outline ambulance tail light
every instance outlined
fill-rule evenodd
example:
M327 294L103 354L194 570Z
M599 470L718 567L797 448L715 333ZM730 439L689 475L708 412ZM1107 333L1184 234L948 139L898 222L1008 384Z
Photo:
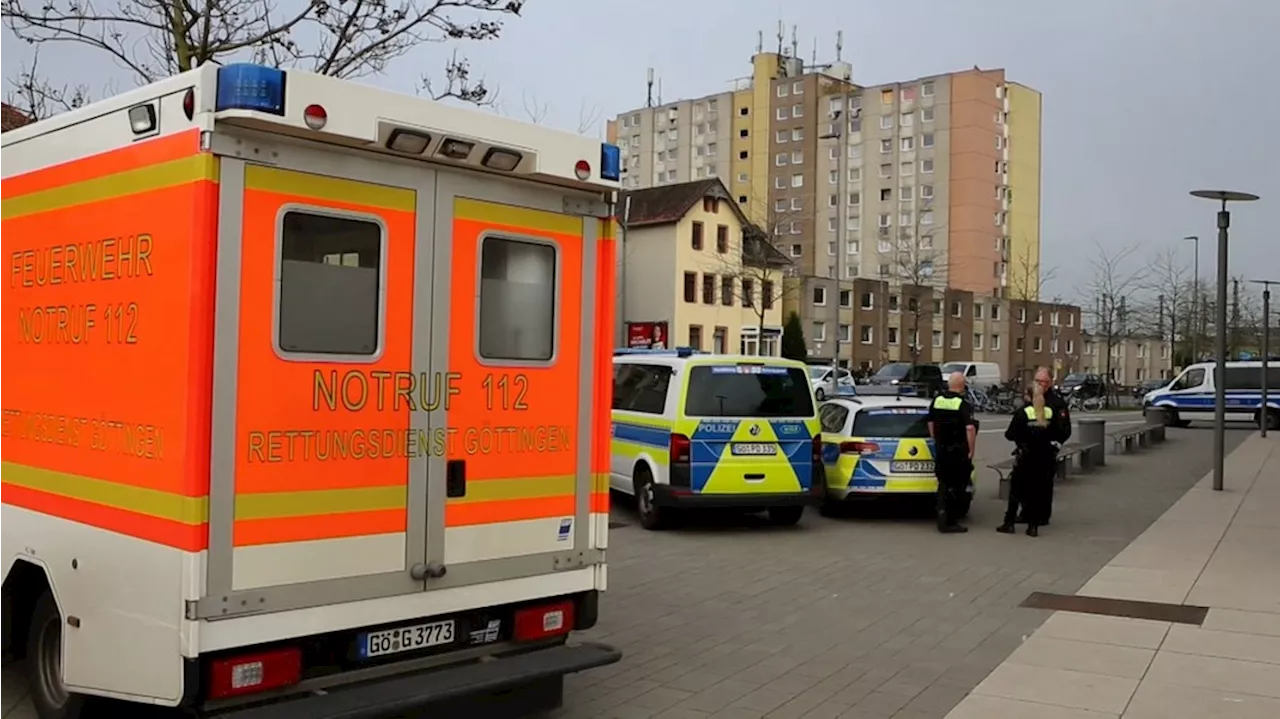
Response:
M874 442L852 441L840 443L840 452L843 454L856 454L866 456L871 455L879 451L880 446Z
M304 123L312 130L320 130L327 124L327 111L323 106L316 104L312 104L305 108L303 114Z
M603 180L619 181L621 170L621 156L619 146L607 143L602 143L600 167L600 175Z
M183 109L185 117L189 120L193 119L194 111L194 88L188 88L185 93L183 99Z
M579 180L586 181L590 179L591 175L591 168L589 163L585 160L578 160L575 165L575 175Z
M219 111L230 110L246 110L262 112L284 116L286 74L283 70L247 63L238 63L224 66L218 70L215 109Z
M568 634L574 625L574 603L570 601L564 601L551 604L543 605L517 610L514 617L513 630L513 638L517 641L530 641Z
M691 440L687 435L673 433L670 437L670 455L669 459L671 464L688 464L691 460Z
M502 171L513 171L520 163L523 158L522 154L516 151L498 148L491 148L486 153L482 161L483 165L490 169Z
M245 655L215 659L210 663L208 693L209 699L220 699L256 693L288 686L298 683L301 677L302 659L301 649L292 647Z

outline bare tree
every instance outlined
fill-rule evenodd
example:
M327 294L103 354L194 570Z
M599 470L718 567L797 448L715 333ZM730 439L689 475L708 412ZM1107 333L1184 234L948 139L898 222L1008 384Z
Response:
M1056 277L1056 268L1045 269L1031 261L1030 255L1023 253L1020 258L1007 268L1007 291L1011 328L1016 331L1014 351L1017 356L1017 376L1021 378L1024 372L1034 369L1034 362L1027 362L1027 341L1031 326L1041 320L1042 305L1039 299L1042 295L1044 287ZM1054 304L1060 304L1055 300Z
M763 337L766 316L776 308L780 311L785 299L800 290L802 284L795 276L794 269L786 249L794 225L802 226L809 213L781 210L775 205L767 205L760 224L750 223L739 238L726 238L727 252L716 252L718 263L715 271L722 278L733 278L734 301L751 310L755 316L759 336ZM719 243L719 237L705 239Z
M390 63L420 44L465 40L485 41L498 37L502 28L501 16L520 14L525 0L306 0L286 11L267 0L120 0L103 9L90 0L0 0L0 15L17 38L35 46L72 44L94 49L130 73L134 82L142 84L192 69L204 63L243 59L284 67L295 67L337 77L353 78L385 72ZM436 85L425 75L420 88L435 99L451 98L482 105L493 100L493 94L482 79L474 79L468 61L454 53L445 65L444 82ZM43 100L45 110L81 104L87 93L63 90L61 85L35 72L35 64L10 80L16 98Z
M1189 339L1194 329L1192 308L1193 286L1191 272L1170 246L1153 256L1142 283L1145 294L1137 303L1134 322L1147 332L1161 339L1161 344L1169 342L1173 364L1180 364L1180 358L1190 356ZM1178 347L1180 338L1184 346Z
M897 226L896 231L882 227L878 235L878 243L890 237L891 281L901 284L901 303L906 306L903 314L911 318L909 349L914 363L919 361L921 350L920 326L922 317L931 312L936 288L946 288L949 263L948 255L934 246L934 234L942 230L942 226L922 222L932 215L932 200L922 200L922 204L911 215L911 221Z
M592 134L597 130L602 114L601 108L597 105L589 103L584 99L580 104L577 124L574 131L580 135ZM550 111L550 105L539 100L537 96L527 91L521 94L522 113L527 121L540 125L544 123ZM505 107L496 106L500 113L506 114Z
M1109 249L1101 243L1096 243L1091 262L1093 277L1086 287L1093 299L1091 311L1095 336L1103 343L1105 374L1108 384L1107 402L1109 407L1114 389L1112 360L1114 348L1128 336L1131 330L1128 298L1141 288L1147 274L1147 267L1134 262L1139 245L1131 245L1117 249Z

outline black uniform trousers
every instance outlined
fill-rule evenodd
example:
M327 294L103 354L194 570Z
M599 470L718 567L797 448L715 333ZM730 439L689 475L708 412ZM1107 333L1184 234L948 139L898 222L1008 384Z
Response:
M953 525L959 520L961 511L961 501L967 490L972 473L973 467L967 448L939 448L935 461L935 474L938 480L937 499L937 517L939 525Z
M1051 511L1054 476L1056 472L1056 453L1049 445L1041 448L1020 450L1011 474L1009 495L1004 524L1012 524L1019 520L1038 526L1047 523Z

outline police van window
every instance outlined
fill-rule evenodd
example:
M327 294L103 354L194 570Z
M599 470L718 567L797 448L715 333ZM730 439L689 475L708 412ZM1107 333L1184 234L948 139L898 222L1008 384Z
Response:
M615 375L613 409L652 414L662 414L665 409L666 398L672 371L670 367L657 365L623 364Z
M927 409L908 409L865 410L856 415L851 434L856 437L889 438L899 437L910 438L925 438L929 436L927 424Z
M479 305L479 355L487 359L518 361L543 362L552 359L555 343L556 283L556 248L547 244L489 236L481 242Z
M381 324L379 301L383 231L379 224L363 219L300 211L287 211L282 218L279 290L278 342L280 350L291 353L354 355L372 355L377 351Z
M1230 390L1260 391L1261 385L1261 366L1253 367L1227 367L1225 389ZM1269 388L1280 388L1280 367L1268 365L1267 382Z
M1172 390L1182 390L1196 388L1203 384L1205 377L1205 371L1202 367L1185 371L1174 383L1170 388Z
M694 417L765 417L812 418L814 414L811 385L805 370L800 368L752 365L693 366L689 374L684 414Z

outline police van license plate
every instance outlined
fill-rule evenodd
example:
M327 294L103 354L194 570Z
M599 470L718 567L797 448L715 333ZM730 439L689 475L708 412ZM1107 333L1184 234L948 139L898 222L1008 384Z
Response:
M935 462L926 460L898 460L891 462L890 467L891 472L898 473L927 474L932 474L935 470Z
M444 620L405 627L359 634L357 644L359 657L363 659L378 657L454 643L455 637L455 620Z
M771 456L776 454L777 450L777 446L772 443L763 443L739 442L733 444L731 450L733 455L744 456Z

